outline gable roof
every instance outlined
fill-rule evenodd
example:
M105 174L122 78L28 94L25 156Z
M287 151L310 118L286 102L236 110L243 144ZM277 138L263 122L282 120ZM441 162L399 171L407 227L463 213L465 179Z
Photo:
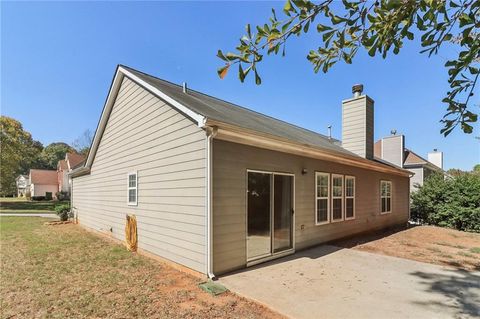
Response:
M188 108L208 119L267 134L280 137L297 143L304 144L356 156L357 155L341 147L339 141L321 134L300 127L274 118L249 109L202 93L191 89L187 89L187 94L183 93L183 87L130 68L125 66L122 66L138 77L174 99Z
M118 65L91 145L90 150L83 166L78 166L70 175L74 177L89 173L92 164L109 117L124 77L128 78L165 102L190 119L200 127L206 129L212 128L216 131L222 131L216 136L238 137L246 141L262 141L259 146L307 156L312 156L349 165L357 166L402 175L410 175L409 171L374 160L365 159L341 147L341 142L323 135L222 100L190 89L184 94L182 86L163 80L122 65Z
M57 176L58 178L57 171L53 170L33 169L32 169L30 171L30 183L32 184L51 185L55 185L58 183Z
M69 163L70 169L72 169L82 164L85 159L85 156L75 153L67 153L66 156L66 161L70 162Z
M425 159L419 155L410 150L406 148L404 150L404 165L427 164L428 162L429 161Z

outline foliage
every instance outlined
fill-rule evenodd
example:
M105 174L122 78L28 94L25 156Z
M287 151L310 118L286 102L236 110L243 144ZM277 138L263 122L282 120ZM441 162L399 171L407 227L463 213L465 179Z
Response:
M61 221L65 221L69 218L73 217L71 212L70 211L70 204L61 204L55 206L55 211L58 216L59 216Z
M0 145L1 149L0 156L0 196L10 195L16 193L16 187L15 180L18 175L28 173L29 168L36 163L39 155L43 148L41 143L32 139L31 134L23 129L22 124L18 121L10 117L0 116Z
M476 164L473 169L473 172L479 174L480 174L480 164Z
M265 54L285 54L287 40L293 35L299 36L314 28L319 33L319 47L309 52L307 59L312 63L315 72L321 71L326 72L335 64L341 60L350 65L361 48L373 57L379 53L385 59L389 53L398 54L406 41L415 40L415 33L419 35L423 53L434 56L445 43L459 47L458 57L446 62L445 66L448 70L450 89L442 101L448 106L442 121L445 127L440 131L447 136L458 124L465 133L473 132L472 123L477 121L477 115L470 110L469 103L479 76L480 44L480 1L476 0L399 0L355 1L342 0L342 5L332 0L324 0L316 3L306 0L287 0L283 10L282 20L278 19L274 8L269 23L251 28L250 23L246 27L246 34L240 40L235 53L225 53L219 50L217 56L226 63L218 69L219 78L224 78L232 65L238 64L239 79L242 83L250 72L254 74L256 84L262 84L257 67L262 60Z
M412 194L412 219L423 223L453 228L460 230L469 231L480 232L480 175L471 173L464 173L451 178L445 178L440 174L431 175L418 190Z
M40 155L40 161L42 164L41 168L50 169L56 169L57 167L58 161L64 159L66 154L70 152L75 154L76 150L67 144L62 142L55 142L57 143L52 143L47 146L43 150Z
M86 156L88 153L93 140L93 136L92 132L88 129L83 132L83 134L73 141L72 145L79 154Z
M42 201L46 199L45 196L33 196L30 198L34 201Z
M56 195L57 200L61 201L65 200L69 200L69 196L68 192L62 191L61 192L57 192Z

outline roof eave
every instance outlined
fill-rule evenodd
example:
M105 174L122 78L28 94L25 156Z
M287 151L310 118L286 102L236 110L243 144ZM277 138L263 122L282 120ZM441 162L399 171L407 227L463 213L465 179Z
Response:
M274 136L259 132L253 131L226 123L208 119L206 119L205 126L217 127L216 139L224 140L238 143L257 147L310 157L317 158L329 161L333 161L347 165L358 167L404 176L409 176L413 173L405 169L393 167L374 162L374 161L357 156L320 148L309 145L294 142Z

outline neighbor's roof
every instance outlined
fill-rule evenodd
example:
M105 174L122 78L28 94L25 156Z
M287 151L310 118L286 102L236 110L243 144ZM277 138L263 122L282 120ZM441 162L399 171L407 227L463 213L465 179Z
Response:
M72 169L78 166L84 162L85 158L83 155L74 153L68 153L66 154L66 158L69 162L71 170Z
M429 161L425 159L421 157L421 156L406 148L405 147L404 159L405 157L404 164L406 165L423 164L427 164L428 162Z
M58 183L57 178L57 171L53 170L31 169L30 172L30 182L33 184L51 185L55 185Z
M191 89L187 89L188 94L183 93L182 86L163 80L128 67L122 66L135 75L193 111L209 119L236 126L246 129L279 137L293 142L307 145L355 156L358 156L340 146L340 141L326 136L268 116L220 99L207 95Z

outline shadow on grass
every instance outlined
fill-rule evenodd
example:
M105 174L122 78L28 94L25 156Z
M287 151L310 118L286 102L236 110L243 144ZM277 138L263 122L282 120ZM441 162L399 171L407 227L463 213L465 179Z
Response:
M446 270L451 274L445 273L440 274L417 271L409 274L421 279L421 284L425 287L424 290L435 295L441 295L450 298L452 303L443 303L435 300L418 302L415 303L426 307L434 305L441 309L456 311L456 317L461 318L465 316L480 317L480 272L471 272L460 269Z

